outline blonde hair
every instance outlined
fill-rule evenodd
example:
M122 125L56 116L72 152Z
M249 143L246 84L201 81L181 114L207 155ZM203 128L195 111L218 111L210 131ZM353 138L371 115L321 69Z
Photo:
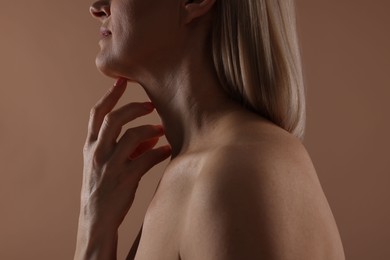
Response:
M240 102L244 107L255 112L291 133L302 141L305 127L305 91L303 81L301 61L296 28L294 0L216 0L214 19L211 30L212 49L215 68L220 81L230 96Z

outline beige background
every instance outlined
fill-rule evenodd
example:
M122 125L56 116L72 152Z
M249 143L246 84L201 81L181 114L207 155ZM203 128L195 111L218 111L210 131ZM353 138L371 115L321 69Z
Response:
M75 243L82 169L82 150L90 108L113 82L100 74L94 66L94 57L98 50L98 23L89 16L88 7L91 1L12 0L2 1L0 11L0 208L0 259L72 259ZM388 114L390 110L390 15L390 2L386 0L330 0L326 1L310 0L298 0L299 26L302 44L305 74L308 90L308 123L305 144L311 156L339 226L348 259L362 260L369 259L390 259L390 188L390 124ZM123 258L134 239L163 168L164 164L151 171L142 181L135 202L120 232L119 259ZM134 85L129 87L122 102L147 100L139 87ZM138 124L146 122L158 123L156 115L134 122Z

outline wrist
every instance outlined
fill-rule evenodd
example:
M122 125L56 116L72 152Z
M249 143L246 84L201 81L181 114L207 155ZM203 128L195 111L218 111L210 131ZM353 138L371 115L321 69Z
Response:
M87 260L108 259L116 259L118 236L118 230L113 228L102 225L94 224L88 221L84 221L80 217L77 235L77 242L75 256L74 260L89 259Z

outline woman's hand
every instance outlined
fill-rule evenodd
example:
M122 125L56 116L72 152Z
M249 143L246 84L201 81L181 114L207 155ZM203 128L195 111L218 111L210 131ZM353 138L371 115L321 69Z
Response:
M81 203L77 244L75 259L104 259L116 258L117 230L132 205L139 182L144 174L155 165L166 159L172 153L169 145L153 149L159 139L163 134L162 126L145 125L128 129L117 142L122 126L138 117L151 113L154 108L150 102L144 103L130 103L112 112L112 110L126 89L126 80L120 78L106 95L99 101L91 111L86 142L84 148L84 160L83 181L81 195Z

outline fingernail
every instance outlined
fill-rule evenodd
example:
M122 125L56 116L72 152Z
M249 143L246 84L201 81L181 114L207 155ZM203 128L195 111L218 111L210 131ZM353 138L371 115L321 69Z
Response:
M164 150L167 154L171 154L172 153L172 149L170 145L165 145L167 146L163 146L162 150L163 148Z
M155 125L155 126L158 130L160 133L160 134L164 134L164 130L163 126L159 125Z
M153 110L154 108L154 107L153 103L149 102L146 102L143 104L146 109L149 110Z
M128 81L124 78L121 78L117 79L117 80L114 85L115 86L119 86L123 85Z

